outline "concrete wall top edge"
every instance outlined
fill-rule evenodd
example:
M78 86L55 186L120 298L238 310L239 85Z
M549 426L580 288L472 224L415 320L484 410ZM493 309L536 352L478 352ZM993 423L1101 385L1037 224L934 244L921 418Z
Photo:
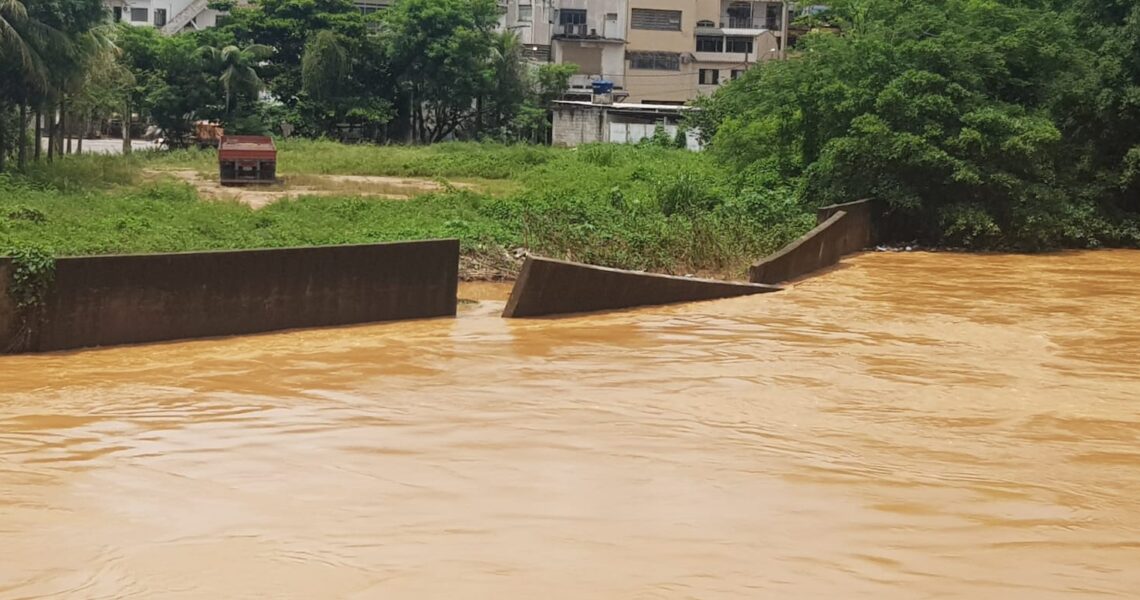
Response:
M200 255L244 254L259 252L295 252L342 248L356 248L399 245L404 246L422 244L436 244L444 242L449 242L459 245L459 240L455 238L441 238L435 239L381 242L350 244L340 244L301 246L263 247L235 249L210 249L169 252L110 254L65 255L54 257L58 260L85 259L129 258L167 256ZM0 255L0 261L10 261L12 257Z
M844 211L839 211L807 233L787 245L775 253L761 259L752 264L754 268L779 259L796 252L801 246L815 238L823 232L847 217L848 213Z
M830 210L847 208L871 203L873 199L868 198L864 199L858 200L855 201L825 206L821 206L818 210Z
M545 257L528 255L527 260L535 260L567 266L585 268L593 270L622 274L628 274L668 280L702 283L727 284L754 287L776 291L780 291L784 288L775 285L754 283L745 281L731 281L670 275L648 272L627 270L549 258Z

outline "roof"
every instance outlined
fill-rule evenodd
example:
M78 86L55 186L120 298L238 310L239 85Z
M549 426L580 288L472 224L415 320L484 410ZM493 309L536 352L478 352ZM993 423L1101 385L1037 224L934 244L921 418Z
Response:
M616 102L612 104L598 104L588 101L574 101L563 100L554 102L555 105L574 106L578 106L616 110L665 113L664 114L699 110L698 108L689 106L653 104L631 103L626 103Z

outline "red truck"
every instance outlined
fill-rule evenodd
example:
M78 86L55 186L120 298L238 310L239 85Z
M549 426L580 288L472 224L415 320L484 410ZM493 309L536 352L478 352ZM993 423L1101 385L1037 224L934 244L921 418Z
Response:
M276 173L277 150L272 138L264 136L224 135L221 139L218 150L220 183L224 185L245 184L272 184L277 182Z

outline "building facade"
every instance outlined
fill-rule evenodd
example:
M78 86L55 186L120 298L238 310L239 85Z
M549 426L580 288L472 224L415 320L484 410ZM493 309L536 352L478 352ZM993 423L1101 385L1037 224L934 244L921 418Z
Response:
M220 13L208 7L209 0L107 0L106 5L109 9L115 22L122 22L137 26L146 26L158 28L167 34L173 34L188 29L202 29L214 26Z
M588 99L591 82L603 79L614 82L616 99L638 103L683 104L726 83L757 63L784 57L789 12L786 1L759 0L502 0L504 29L518 32L530 59L540 62L570 63L580 66L572 81L568 99Z

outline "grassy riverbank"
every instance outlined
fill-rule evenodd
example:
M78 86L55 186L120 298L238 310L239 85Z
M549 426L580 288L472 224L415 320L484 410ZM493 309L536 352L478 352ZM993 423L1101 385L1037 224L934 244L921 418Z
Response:
M715 164L709 156L656 147L590 146L574 150L479 144L445 144L425 148L344 146L326 142L299 141L281 144L280 165L284 177L323 174L422 177L437 180L443 189L406 200L373 199L358 195L302 196L255 210L233 201L205 201L192 186L154 172L174 168L213 172L213 152L176 152L126 157L82 156L37 166L26 175L0 178L0 251L32 246L56 255L181 251L336 244L453 237L461 239L468 278L509 273L517 250L617 267L676 273L701 273L741 277L748 262L775 249L812 226L812 214L794 201L791 189L754 189ZM454 186L457 181L475 182L469 189Z

